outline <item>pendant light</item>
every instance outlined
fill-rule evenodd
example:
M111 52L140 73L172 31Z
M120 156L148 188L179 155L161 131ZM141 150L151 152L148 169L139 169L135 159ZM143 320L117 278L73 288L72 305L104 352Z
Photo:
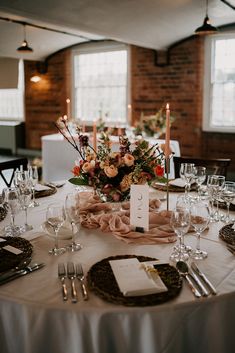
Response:
M206 15L204 19L203 25L199 27L195 30L195 34L200 35L214 34L218 32L218 29L210 24L210 21L208 15L208 0L206 0Z
M33 49L31 47L30 48L26 39L26 35L25 24L23 24L24 38L24 39L20 47L17 48L17 51L22 52L33 52Z

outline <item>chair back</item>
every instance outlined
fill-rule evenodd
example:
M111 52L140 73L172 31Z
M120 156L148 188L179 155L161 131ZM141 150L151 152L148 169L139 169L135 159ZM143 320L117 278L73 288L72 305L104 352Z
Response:
M11 160L3 162L0 162L0 177L4 182L7 187L10 187L12 183L14 177L14 173L18 167L19 171L22 164L23 168L23 170L26 170L28 166L28 159L26 158L19 158L17 159ZM7 171L7 174L6 172L3 171Z
M231 160L232 159L205 159L201 158L185 157L173 157L175 173L175 178L179 178L180 176L180 167L181 163L194 163L196 167L197 166L202 166L206 167L206 174L208 175L212 174L217 175L222 175L226 177L227 173L227 169L230 164Z

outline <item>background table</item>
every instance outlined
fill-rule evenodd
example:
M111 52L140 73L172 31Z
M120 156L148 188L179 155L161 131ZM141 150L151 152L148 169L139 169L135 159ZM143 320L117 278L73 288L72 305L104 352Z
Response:
M75 160L79 159L79 156L77 152L64 138L61 134L51 134L53 135L42 136L42 149L43 171L43 181L56 181L64 179L68 179L72 177L71 171L73 168ZM180 156L180 149L179 142L173 139L170 143L172 150L175 154L175 156ZM118 137L114 136L111 136L111 141L113 142L112 149L117 152L118 149ZM174 179L174 167L173 160L171 160L170 171L169 177ZM165 142L165 140L148 139L151 144L157 143L161 144ZM92 136L90 139L91 146L92 144Z
M66 195L69 191L75 191L74 186L66 184L63 188L59 189L57 193L49 197L39 199L40 207L29 210L29 223L34 224L34 230L24 235L29 239L35 237L31 240L34 247L33 262L43 262L47 265L42 269L31 274L11 282L0 287L0 336L1 352L8 353L47 353L51 352L62 353L169 353L233 353L235 349L234 332L235 310L235 256L228 252L225 245L218 237L218 232L223 223L212 223L208 231L203 234L201 245L209 254L208 258L199 262L199 266L210 279L219 292L217 296L200 299L195 299L187 284L183 283L182 291L178 297L164 304L148 307L126 307L105 302L91 292L88 302L81 301L81 293L79 289L80 301L76 304L62 301L60 281L57 277L57 263L70 261L81 262L86 273L93 264L102 259L110 256L131 254L155 257L167 263L174 244L154 245L145 245L127 244L117 239L111 233L103 233L97 230L91 230L81 229L80 240L84 246L82 250L76 253L66 253L58 257L48 256L48 249L53 246L52 239L42 231L41 225L45 220L45 213L48 204L52 202L63 203ZM186 236L185 242L194 247L196 243L196 237L192 234ZM170 208L174 207L177 194L170 193ZM16 223L22 224L22 213L16 217ZM0 223L0 229L9 222L9 217ZM158 193L153 191L152 197ZM69 241L61 241L63 245ZM164 202L161 207L165 208Z

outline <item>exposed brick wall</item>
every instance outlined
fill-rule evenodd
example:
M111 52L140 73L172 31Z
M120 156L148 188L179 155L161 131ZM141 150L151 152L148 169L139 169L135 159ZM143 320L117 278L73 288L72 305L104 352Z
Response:
M232 162L230 170L235 170L235 161L234 157L235 143L234 134L206 133L202 131L203 80L204 58L204 39L200 37L194 37L174 47L170 52L170 62L168 66L159 67L155 63L155 54L154 50L132 46L131 51L131 99L133 115L133 123L139 120L141 113L150 114L155 112L169 101L172 114L176 119L171 130L171 138L180 141L181 155L198 157L231 158ZM26 124L27 148L41 148L40 136L56 132L53 122L61 115L66 113L66 98L71 96L71 54L68 50L55 55L48 61L48 71L43 80L37 84L30 82L30 78L35 72L35 62L25 61L26 77Z
M64 51L55 55L48 60L48 65L47 74L41 75L42 81L35 83L30 81L30 77L37 74L36 67L36 62L30 61L25 61L25 104L26 126L26 144L27 148L37 149L41 149L41 136L53 133L57 131L53 124L59 116L66 114L66 98L71 96L71 64L70 66L71 55L69 51Z
M132 94L133 122L138 121L142 112L147 115L155 112L163 105L169 102L172 113L176 119L171 128L171 138L179 140L182 156L212 158L231 158L232 162L229 171L235 171L235 134L213 133L207 133L202 131L203 100L203 82L204 60L204 38L198 37L194 37L174 47L170 52L170 61L169 65L161 67L155 65L155 52L153 50L132 46L132 70L131 74ZM160 58L162 62L162 54Z
M137 47L132 47L132 93L133 115L134 120L138 120L142 111L146 115L155 112L168 102L170 103L170 107L172 114L176 119L171 130L171 138L179 140L182 153L191 156L201 154L202 149L200 129L202 116L202 77L201 73L203 65L203 48L200 38L187 41L176 47L170 53L170 64L163 67L155 66L155 54L153 50L145 49Z

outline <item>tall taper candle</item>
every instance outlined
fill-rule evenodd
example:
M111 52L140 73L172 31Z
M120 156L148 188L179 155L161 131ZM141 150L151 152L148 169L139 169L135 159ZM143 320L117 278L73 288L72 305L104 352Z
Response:
M97 149L97 132L96 119L93 124L93 147L96 152Z
M70 99L68 98L66 99L67 107L67 115L69 121L71 118L71 114L70 103Z
M128 112L128 122L130 126L132 123L132 108L131 104L128 104L127 108Z
M170 155L170 114L169 103L167 103L166 108L166 126L165 143L165 155L166 159L168 159Z

